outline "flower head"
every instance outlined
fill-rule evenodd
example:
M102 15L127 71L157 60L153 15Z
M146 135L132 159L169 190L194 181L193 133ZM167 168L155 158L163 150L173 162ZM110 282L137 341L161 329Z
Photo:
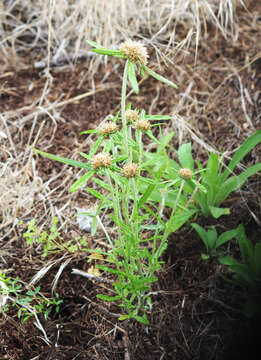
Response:
M191 170L187 168L181 168L180 170L179 168L178 174L182 179L187 180L191 179L193 174Z
M107 153L99 152L101 153L96 154L93 158L91 162L92 162L93 168L96 169L103 167L109 167L111 164L112 159L111 158L109 154Z
M138 173L138 164L134 163L128 163L124 165L122 171L124 176L128 178L130 178L135 177Z
M141 119L136 121L134 126L136 127L134 128L144 131L148 131L150 128L150 123L149 121L144 119Z
M128 59L132 62L137 63L141 65L146 65L148 56L146 48L140 42L129 40L127 40L120 45L120 49L124 55L126 55Z
M117 126L114 122L110 121L109 121L105 123L103 123L103 124L99 126L99 132L103 135L108 135L116 132L117 130Z
M126 120L127 124L133 122L137 121L139 119L139 115L137 111L135 110L128 110L125 112Z

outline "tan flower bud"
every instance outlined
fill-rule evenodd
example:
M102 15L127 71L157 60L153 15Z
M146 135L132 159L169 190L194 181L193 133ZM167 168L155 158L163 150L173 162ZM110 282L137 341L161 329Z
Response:
M138 173L138 164L134 163L129 163L124 165L122 171L124 176L128 178L135 177Z
M111 121L104 123L100 125L99 130L99 132L103 135L108 135L116 132L117 130L117 125Z
M178 171L178 175L183 179L186 180L191 179L193 174L191 170L187 168L182 168Z
M142 120L137 120L135 123L135 128L143 131L148 131L150 128L150 122L148 120L140 119Z
M96 169L102 167L109 167L111 164L111 158L109 154L107 153L101 153L103 152L96 154L93 158L91 162L92 162L93 168Z
M139 115L137 111L135 110L128 110L125 112L126 120L127 124L133 122L137 121L139 119Z
M137 63L142 65L146 65L148 56L146 48L139 42L130 40L127 40L120 45L120 49L124 55L126 55L128 59L132 62Z

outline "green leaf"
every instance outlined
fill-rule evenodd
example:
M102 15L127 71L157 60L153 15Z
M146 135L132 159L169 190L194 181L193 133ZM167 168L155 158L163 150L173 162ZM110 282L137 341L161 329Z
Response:
M121 315L118 319L118 320L123 321L129 319L130 319L131 316L127 314L123 314L125 315Z
M138 209L141 209L146 202L147 200L150 196L152 192L155 188L156 184L149 184L147 188L140 199L139 198L138 205Z
M191 147L191 143L185 143L187 144L182 144L179 148L177 152L178 154L179 160L183 168L188 168L194 171L194 161L192 155Z
M100 146L103 140L103 139L102 135L101 137L99 137L92 147L88 155L88 158L91 159L92 159L95 154Z
M216 219L217 219L223 215L229 215L230 213L230 209L228 208L222 208L211 206L209 206L210 212L212 216Z
M175 88L178 88L178 86L172 82L160 75L156 73L148 67L144 65L143 67L147 72L150 75L161 82L171 86Z
M227 198L229 194L237 189L238 189L240 182L239 184L239 180L238 176L235 176L228 178L219 188L214 200L214 204L212 204L217 206L217 207Z
M119 50L112 50L104 48L97 48L95 49L91 49L92 52L103 55L114 56L121 58L126 58L126 56Z
M242 258L244 263L250 266L252 266L254 262L254 249L252 244L250 240L247 238L244 227L242 224L240 224L237 229L237 237L239 245Z
M257 243L259 244L256 244L254 254L254 266L255 272L258 278L261 279L261 242Z
M219 155L214 153L210 153L206 169L206 171L202 173L202 177L204 181L204 183L206 182L209 186L211 188L215 188L216 184L220 181L220 177L218 176L219 164Z
M223 175L223 181L225 180L234 169L235 167L245 156L247 154L258 144L261 142L261 130L258 130L255 134L249 137L240 147L236 152L232 158L226 170Z
M157 114L159 115L146 115L144 118L147 120L152 121L156 120L154 121L163 120L169 120L173 117L165 115L161 115ZM170 132L173 134L171 137L173 137L174 134L174 132ZM166 136L169 135L168 133Z
M96 170L92 170L83 175L69 188L69 193L76 191L87 183L90 178L94 175L95 171Z
M216 245L216 247L218 247L222 245L230 240L235 237L236 237L237 233L237 230L235 229L233 230L227 231L221 234L217 240Z
M97 191L91 188L87 187L86 187L83 189L92 195L100 200L104 200L105 198L104 196Z
M131 86L136 94L140 93L139 92L139 88L136 76L136 64L132 62L129 61L128 64L127 73L128 71L128 78L131 85Z
M215 228L211 228L213 229L209 229L207 233L208 239L208 243L211 251L215 250L216 246L214 245L216 245L217 237L217 232Z
M188 210L186 211L177 211L173 217L167 222L167 231L168 235L176 231L180 228L192 217L195 212L194 210Z
M43 151L37 150L39 149L34 149L35 152L43 156L52 160L56 161L69 165L76 167L81 168L88 170L92 170L92 167L88 164L73 160L62 157L47 153Z
M116 301L120 299L121 297L117 295L118 296L109 296L101 294L97 294L96 297L102 300L107 301Z
M141 323L145 325L148 325L149 323L148 319L147 318L146 314L143 314L143 316L134 315L134 317L133 315L134 319Z
M92 130L87 130L80 132L80 135L87 134L92 134L97 133L100 131L97 129L90 129Z
M199 225L195 223L192 223L191 225L196 231L200 237L204 244L207 250L208 250L209 246L208 237L208 233Z

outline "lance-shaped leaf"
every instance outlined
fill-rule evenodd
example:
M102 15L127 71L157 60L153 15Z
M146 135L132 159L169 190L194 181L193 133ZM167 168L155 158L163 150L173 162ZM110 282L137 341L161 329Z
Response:
M131 85L131 86L136 94L140 93L139 92L139 89L137 80L136 75L136 64L132 62L129 61L128 64L127 73L128 71L128 78Z
M162 82L175 88L178 88L178 86L169 80L160 75L156 73L148 67L144 65L145 66L143 66L146 71L147 71L147 73L156 79Z

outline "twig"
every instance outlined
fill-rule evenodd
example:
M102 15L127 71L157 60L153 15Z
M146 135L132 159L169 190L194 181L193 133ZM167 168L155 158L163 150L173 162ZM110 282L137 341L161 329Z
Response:
M76 269L72 269L72 274L79 275L80 275L89 279L92 280L109 284L111 284L115 281L105 278L98 277L92 274L90 274L81 270Z

